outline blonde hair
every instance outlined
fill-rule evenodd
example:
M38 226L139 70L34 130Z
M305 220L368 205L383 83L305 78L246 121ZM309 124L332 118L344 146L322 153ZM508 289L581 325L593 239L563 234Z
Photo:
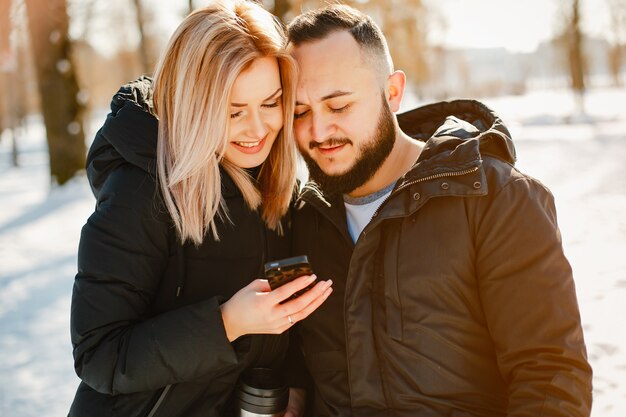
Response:
M190 240L199 246L209 229L217 241L216 215L221 221L229 217L221 192L220 164L242 192L246 204L253 210L261 208L261 215L268 228L281 232L281 219L287 211L295 184L296 152L292 129L295 98L296 68L294 61L285 50L286 40L284 29L271 14L255 3L243 0L219 1L191 13L175 31L157 65L154 83L154 102L159 121L157 156L157 171L164 200L182 242ZM283 94L284 125L259 173L258 183L247 172L224 159L229 135L230 96L232 87L239 74L250 66L254 60L262 57L275 57L279 65Z

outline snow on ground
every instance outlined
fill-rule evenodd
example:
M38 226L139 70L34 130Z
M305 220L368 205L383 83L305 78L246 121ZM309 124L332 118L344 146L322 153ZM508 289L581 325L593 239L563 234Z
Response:
M593 417L622 417L626 415L626 334L623 323L626 309L626 89L590 90L586 103L587 117L576 116L570 94L565 91L536 91L523 96L486 99L485 103L498 112L510 129L516 142L519 168L541 180L555 195L565 250L573 267L590 360L594 369L594 402ZM76 267L76 250L81 227L93 209L94 200L84 177L77 178L64 187L49 189L44 132L40 122L33 120L20 147L20 168L10 168L9 138L5 135L0 142L0 416L38 417L43 416L59 417L67 414L78 380L74 373L69 336L69 311L71 290ZM94 127L103 121L100 115Z
M69 311L71 291L76 268L76 253L80 228L95 205L85 178L77 178L66 186L50 191L44 131L39 122L29 126L28 136L20 145L20 169L9 168L8 137L4 137L0 145L0 417L65 416L79 379L74 374L69 335Z

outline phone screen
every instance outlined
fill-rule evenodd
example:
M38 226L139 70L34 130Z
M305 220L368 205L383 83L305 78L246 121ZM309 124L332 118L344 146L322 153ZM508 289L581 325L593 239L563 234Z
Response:
M311 275L313 272L308 260L307 256L299 256L265 263L265 278L267 279L271 289L273 290L303 275ZM298 297L315 285L315 281L305 288L295 293L285 301Z

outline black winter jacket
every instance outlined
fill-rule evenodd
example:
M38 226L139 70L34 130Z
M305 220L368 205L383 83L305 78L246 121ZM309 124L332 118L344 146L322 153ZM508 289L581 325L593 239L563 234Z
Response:
M286 336L255 335L242 337L232 344L227 339L221 317L220 304L253 280L262 276L262 267L265 261L288 256L289 240L267 230L259 214L248 209L238 189L227 175L222 171L222 191L232 223L218 223L219 243L208 235L200 246L178 244L172 222L165 208L155 178L158 121L151 113L151 81L144 78L122 88L113 99L110 113L89 151L87 173L97 201L95 210L82 230L71 310L71 330L76 372L82 380L71 409L70 416L90 417L99 416L175 417L231 415L229 397L241 371L252 366L276 367L282 360L287 343Z
M571 269L563 253L552 194L540 183L515 169L515 149L506 129L496 115L476 101L457 101L426 106L398 116L401 129L418 140L427 141L417 163L398 182L354 245L348 232L342 196L322 194L312 182L305 187L296 205L293 227L294 252L308 255L315 273L323 279L333 278L334 293L320 308L297 326L306 363L315 384L315 416L418 416L422 417L589 416L591 401L591 370L587 360Z

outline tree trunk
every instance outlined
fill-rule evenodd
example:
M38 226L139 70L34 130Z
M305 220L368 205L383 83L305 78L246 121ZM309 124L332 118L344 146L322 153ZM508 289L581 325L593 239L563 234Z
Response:
M189 14L194 10L193 1L194 0L188 0L188 14Z
M621 77L622 55L622 50L621 45L612 45L609 50L608 55L609 67L610 71L613 81L613 85L617 87L621 86Z
M143 74L149 74L152 72L151 65L151 61L149 51L149 47L146 36L145 31L145 16L143 8L140 0L132 0L135 6L136 14L137 26L140 36L140 40L139 51L143 69Z
M274 7L273 14L279 18L283 23L287 23L285 19L287 15L290 11L290 1L288 0L275 0L274 3Z
M49 152L51 180L63 185L85 166L85 139L83 127L83 107L77 100L79 89L70 54L71 45L68 35L69 17L68 19L66 0L26 0L26 4L32 48L36 70L42 112L46 129Z
M0 0L0 139L1 141L1 136L7 124L5 120L7 112L5 104L6 88L3 74L5 65L4 61L10 52L9 47L10 25L9 15L11 2L10 0Z
M623 57L623 50L626 43L626 0L606 0L606 2L610 16L610 32L612 39L611 46L608 52L608 62L613 81L614 86L622 86L621 72Z
M19 166L18 159L18 126L17 110L14 106L12 97L15 97L16 85L15 87L16 76L15 71L10 72L6 71L4 72L0 72L0 88L2 92L0 99L0 134L2 134L3 129L6 129L9 133L11 144L11 164L14 168Z
M583 39L580 26L580 0L572 0L572 5L570 26L569 47L569 55L571 86L577 98L579 110L582 114L583 110L583 97L585 89L584 70Z
M10 36L12 28L11 15L11 8L12 4L11 0L0 0L0 136L4 129L8 130L11 142L11 166L18 167L17 137L18 119L17 115L20 107L15 105L18 98L15 93L16 87L15 83L18 75L18 70L15 52L11 45Z
M17 126L12 129L11 155L11 164L14 168L19 166L18 155L18 134L17 132L18 128Z

